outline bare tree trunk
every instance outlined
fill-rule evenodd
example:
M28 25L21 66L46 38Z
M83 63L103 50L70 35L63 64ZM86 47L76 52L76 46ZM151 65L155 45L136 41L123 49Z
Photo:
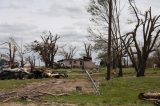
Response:
M108 28L109 26L108 31L108 46L107 59L107 73L106 80L110 80L110 76L111 66L111 41L112 27L112 0L109 0L109 21Z
M116 66L115 62L116 64L115 57L114 49L112 49L111 54L112 52L111 59L111 64L110 64L113 71L116 67ZM111 49L113 45L113 41L111 41ZM111 37L111 39L112 39L112 38Z
M52 46L51 50L52 48L51 53L52 51L51 56L51 57L50 61L51 59L50 63L50 67L53 68L54 58L53 50L54 51Z
M12 50L11 43L8 43L9 47L9 66L11 69L12 65Z
M137 75L135 76L140 77L145 76L145 71L146 67L145 63L140 63L140 67L138 69Z
M23 69L24 65L24 61L22 56L21 61L21 66Z
M123 77L122 64L121 57L119 57L118 62L118 66L119 72L118 73L118 77Z

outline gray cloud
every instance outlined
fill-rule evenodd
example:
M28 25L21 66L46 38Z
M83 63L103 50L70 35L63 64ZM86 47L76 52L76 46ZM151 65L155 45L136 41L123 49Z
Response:
M36 29L37 27L33 25L23 24L2 24L4 23L0 24L0 33L9 33L20 32L31 31Z
M85 6L87 6L88 0L86 0L82 2L82 0L70 0L70 2L63 0L55 0L51 2L50 0L51 5L49 5L49 7L45 9L37 9L37 13L42 14L49 16L56 17L65 17L78 18L82 18L88 16L88 15L85 9Z
M61 41L66 42L72 42L70 41L75 42L73 41L77 42L81 42L85 40L83 39L86 39L87 35L83 34L76 33L74 32L75 33L70 32L70 33L63 34L63 36L61 36Z
M86 8L89 0L0 0L0 33L0 41L4 41L6 39L10 36L15 36L15 37L18 41L22 39L25 43L28 43L37 39L40 40L40 36L42 32L47 30L51 30L52 33L56 33L60 35L61 37L59 41L57 42L61 45L62 44L67 44L65 43L76 45L80 48L82 48L82 43L87 40L86 36L88 35L87 30L88 26L93 26L89 21L90 15L86 12ZM144 11L148 9L150 5L154 8L152 8L154 14L159 14L160 12L159 8L160 0L136 0L137 5L140 10ZM125 33L132 30L133 29L133 25L128 25L126 20L131 18L134 16L129 15L128 8L127 0L122 0L122 4L125 4L125 8L123 9L121 17L123 18L121 19L122 25L122 32Z

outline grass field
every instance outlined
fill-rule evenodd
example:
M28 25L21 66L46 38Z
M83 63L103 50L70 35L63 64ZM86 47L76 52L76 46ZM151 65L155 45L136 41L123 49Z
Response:
M47 79L32 79L20 80L16 80L12 79L14 80L0 80L0 90L5 89L11 89L17 87L21 85L24 85L35 82L39 82Z
M153 103L148 102L144 101L138 99L138 94L141 92L160 92L160 70L159 68L155 69L149 68L146 70L146 76L144 77L139 78L135 77L135 72L133 68L125 68L124 71L124 77L122 78L115 78L114 74L113 76L112 74L112 79L109 81L105 81L105 68L102 68L102 70L100 74L93 74L92 76L100 78L101 80L100 88L101 95L99 96L97 96L93 94L88 94L74 93L70 96L66 96L58 97L49 96L45 97L45 100L47 100L51 102L70 103L74 103L79 105L81 106L85 105L86 106L153 106ZM71 74L70 78L78 78L78 76L75 71L74 73L69 73ZM84 73L78 73L82 76L79 76L79 78L86 78L82 75L84 75Z
M56 97L54 96L46 96L41 98L42 100L50 102L67 103L77 104L80 106L154 106L153 103L144 101L138 99L138 94L142 92L160 92L160 69L151 69L151 68L146 70L146 76L144 77L139 78L135 77L135 74L134 69L128 68L130 69L124 69L124 77L122 78L117 78L113 76L112 75L112 79L109 81L105 81L105 71L103 68L101 73L92 74L96 80L97 77L100 81L100 85L99 89L101 93L101 95L99 96L94 95L96 94L87 94L75 92L71 93L71 95L67 96ZM13 87L17 87L22 84L25 84L33 82L42 81L40 80L3 80L1 81L0 82L0 89L9 89ZM68 74L70 79L86 78L85 74L81 72L72 72L69 70ZM46 79L41 79L44 80Z
M153 106L153 104L148 102L145 102L138 99L138 94L141 92L149 92L147 91L156 92L160 91L160 77L145 77L141 78L118 78L112 79L112 80L107 82L103 81L100 86L100 90L101 94L100 96L97 96L93 94L88 94L74 93L70 96L66 96L58 97L49 96L45 97L45 100L47 100L51 102L56 102L65 103L63 102L69 103L73 103L78 104L81 106L85 105L88 106L118 106L116 105L125 106Z

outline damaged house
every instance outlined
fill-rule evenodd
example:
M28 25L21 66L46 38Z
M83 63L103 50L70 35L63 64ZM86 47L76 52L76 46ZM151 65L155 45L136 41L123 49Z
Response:
M82 67L84 63L84 67L87 69L92 69L96 68L96 66L94 62L92 62L92 58L85 57L84 56L82 60L82 58L76 59L63 59L58 61L58 63L62 66L60 67L69 68L82 68Z

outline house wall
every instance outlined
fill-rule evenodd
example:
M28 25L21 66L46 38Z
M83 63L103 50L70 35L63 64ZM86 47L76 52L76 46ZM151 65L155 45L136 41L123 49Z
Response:
M80 61L78 60L64 60L63 63L65 66L70 67L72 66L73 67L79 68L80 66Z
M84 67L87 69L92 69L96 68L96 65L91 61L84 61Z
M81 60L64 60L63 63L65 66L70 67L77 68L81 68ZM84 67L87 69L92 69L96 68L96 65L91 61L84 61Z

